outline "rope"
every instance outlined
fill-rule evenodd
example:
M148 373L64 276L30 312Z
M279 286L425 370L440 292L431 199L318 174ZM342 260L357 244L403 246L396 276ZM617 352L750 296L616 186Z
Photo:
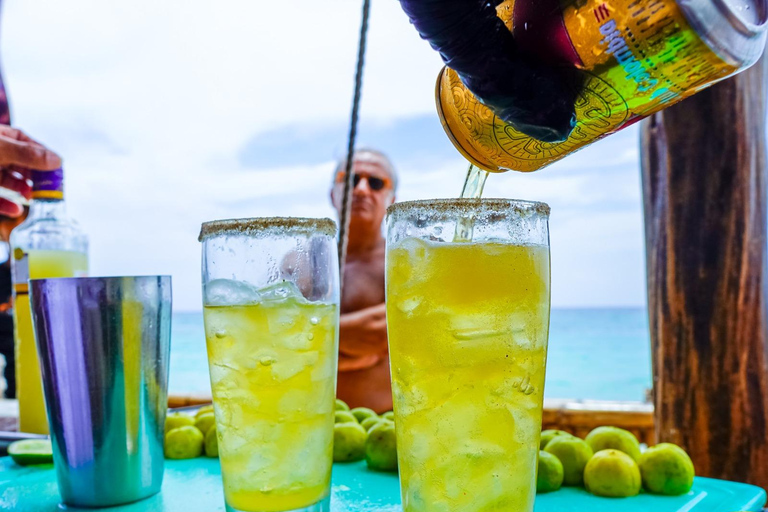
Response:
M356 69L353 102L351 116L345 170L344 192L341 211L338 247L338 255L340 275L340 290L343 283L343 273L346 256L349 226L349 209L353 188L353 176L352 171L354 150L357 133L358 116L362 85L362 80L370 6L370 0L363 0L362 17Z

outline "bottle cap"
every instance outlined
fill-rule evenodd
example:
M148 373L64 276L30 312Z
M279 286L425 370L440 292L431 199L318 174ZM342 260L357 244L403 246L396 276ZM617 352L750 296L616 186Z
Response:
M63 199L63 170L59 167L58 169L47 171L32 170L32 180L33 184L32 191L32 199Z

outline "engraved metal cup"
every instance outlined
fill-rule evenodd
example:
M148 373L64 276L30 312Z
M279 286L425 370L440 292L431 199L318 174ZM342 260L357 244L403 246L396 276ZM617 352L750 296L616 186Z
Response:
M167 276L31 279L31 303L59 489L64 505L79 507L105 507L136 501L158 493L162 483L164 464L163 440L166 409L171 327L171 278Z

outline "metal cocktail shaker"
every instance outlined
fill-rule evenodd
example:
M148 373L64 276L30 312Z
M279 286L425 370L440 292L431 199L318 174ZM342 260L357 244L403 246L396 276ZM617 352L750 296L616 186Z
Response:
M162 483L164 460L163 444L167 397L171 324L171 278L167 276L31 279L32 310L59 489L65 505L83 507L102 507L137 501L159 492Z

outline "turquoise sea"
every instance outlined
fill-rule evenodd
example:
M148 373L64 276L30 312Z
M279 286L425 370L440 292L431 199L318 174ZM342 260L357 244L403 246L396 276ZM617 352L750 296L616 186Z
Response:
M651 383L650 345L646 310L639 309L556 309L552 310L545 394L546 398L606 400L642 401ZM170 389L171 394L210 394L202 312L174 313L171 356Z

